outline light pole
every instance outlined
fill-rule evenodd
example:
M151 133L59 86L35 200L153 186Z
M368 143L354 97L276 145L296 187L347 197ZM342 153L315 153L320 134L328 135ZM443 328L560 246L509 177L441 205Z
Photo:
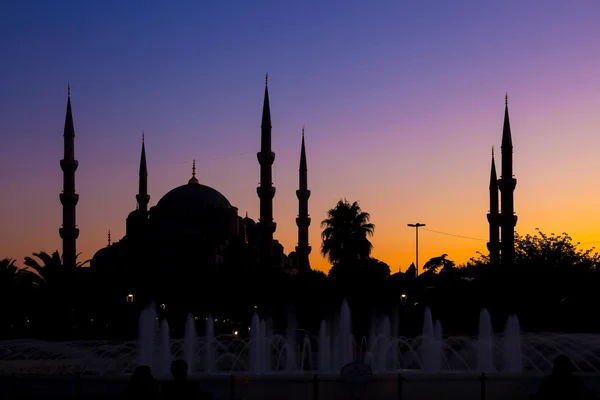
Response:
M424 227L427 225L425 224L417 223L415 224L409 224L406 226L410 227L414 227L416 231L416 266L415 264L416 270L416 277L418 277L419 264L419 260L418 258L419 254L419 250L418 233L419 227Z

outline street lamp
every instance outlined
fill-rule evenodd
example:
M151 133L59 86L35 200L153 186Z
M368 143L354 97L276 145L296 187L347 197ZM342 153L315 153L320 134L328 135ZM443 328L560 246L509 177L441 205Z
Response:
M425 224L418 223L414 224L409 224L406 226L410 227L414 227L416 231L416 266L415 264L416 270L416 277L418 277L419 263L418 254L419 256L419 250L418 233L419 227L424 227L427 225Z

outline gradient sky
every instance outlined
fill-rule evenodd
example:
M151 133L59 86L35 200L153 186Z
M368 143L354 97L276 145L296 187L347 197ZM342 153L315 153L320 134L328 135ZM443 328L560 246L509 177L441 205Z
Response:
M115 240L125 235L125 217L135 206L142 129L145 133L151 206L172 188L188 182L193 158L197 160L199 181L221 191L239 211L257 219L259 168L260 124L265 74L268 70L273 130L276 237L289 253L296 244L297 189L301 128L305 124L310 190L312 266L327 271L328 264L320 255L320 222L342 196L359 203L376 225L373 256L387 262L394 272L408 267L415 257L414 231L406 223L425 222L429 230L420 231L420 261L445 253L459 263L484 250L487 237L488 188L491 146L500 147L505 91L508 95L514 146L515 202L519 233L532 233L536 227L546 232L567 232L587 247L600 240L598 203L600 170L600 23L600 2L594 1L278 1L22 1L0 2L0 183L0 256L21 259L32 252L62 250L60 239L62 173L60 167L67 88L70 81L76 140L79 241L78 248L85 260L106 244L109 228Z

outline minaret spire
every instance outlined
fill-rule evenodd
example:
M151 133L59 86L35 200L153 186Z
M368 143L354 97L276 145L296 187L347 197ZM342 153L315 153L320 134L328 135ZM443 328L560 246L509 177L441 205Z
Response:
M298 259L298 263L299 271L306 271L310 270L309 255L311 252L311 247L309 244L309 228L311 221L308 211L308 202L311 192L308 188L307 181L307 167L304 132L304 126L302 129L302 137L300 161L299 172L299 188L296 192L299 203L299 211L296 223L298 227L298 244L296 247L296 252Z
M144 132L142 130L142 146L140 163L139 174L139 185L138 194L136 195L137 205L138 205L137 209L145 213L148 211L148 205L150 198L149 193L148 195L147 176L148 176L146 159L145 148Z
M500 243L500 221L498 191L498 183L494 157L494 149L492 146L492 151L491 172L489 188L490 204L490 209L487 217L489 224L489 242L486 244L490 254L490 261L492 265L497 265L499 259Z
M257 194L260 200L260 215L258 224L258 228L260 232L260 255L263 266L272 266L272 257L273 235L276 229L276 224L273 220L273 199L276 191L272 181L272 168L275 158L275 154L271 148L271 128L272 130L268 88L268 72L265 78L265 88L261 129L261 149L257 156L260 166L260 185L257 189Z
M108 232L108 246L111 246L111 233L109 229Z
M501 152L502 164L501 178L498 182L499 188L501 192L501 197L500 201L501 205L500 223L501 229L501 262L503 266L512 266L514 262L514 232L517 221L517 217L514 212L514 192L517 182L513 175L513 149L507 101L507 94L505 97L505 111L502 138Z
M75 267L76 263L76 240L79 234L79 230L76 224L76 205L80 196L75 191L75 172L78 166L78 162L75 158L74 151L74 140L75 136L71 105L71 94L70 85L68 85L68 97L64 130L64 158L60 161L60 165L63 172L63 190L59 197L63 208L63 218L62 227L58 230L63 242L63 265L66 267Z

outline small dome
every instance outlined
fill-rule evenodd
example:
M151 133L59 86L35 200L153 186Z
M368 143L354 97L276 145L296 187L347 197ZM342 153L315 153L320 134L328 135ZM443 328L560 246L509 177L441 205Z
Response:
M128 214L127 220L134 219L143 219L144 217L144 213L138 209L136 209Z
M186 185L180 186L172 190L162 197L156 206L156 210L160 213L169 213L176 214L192 212L196 211L201 212L205 211L207 207L212 206L231 207L230 202L218 191L208 186L197 183L189 183Z

